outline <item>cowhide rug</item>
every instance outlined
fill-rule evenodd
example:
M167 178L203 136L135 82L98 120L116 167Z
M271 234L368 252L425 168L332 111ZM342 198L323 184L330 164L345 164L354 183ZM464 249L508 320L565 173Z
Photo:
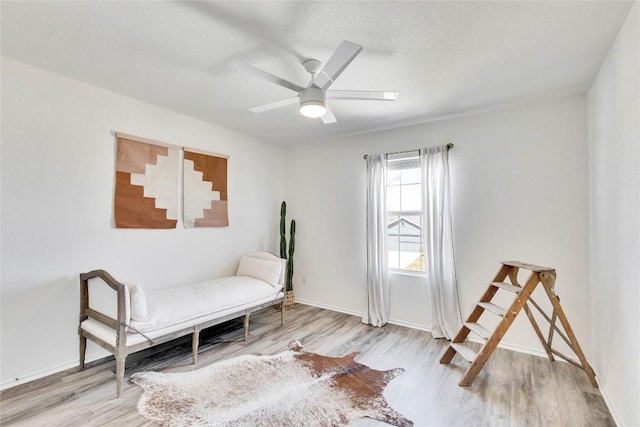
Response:
M396 426L412 426L413 422L391 408L383 397L382 393L388 382L405 371L401 368L385 371L374 370L354 360L358 352L339 358L333 358L307 352L295 341L289 344L289 350L273 356L242 356L219 362L197 370L181 373L140 372L132 375L130 381L142 387L144 391L138 403L138 410L145 417L162 425L179 426L329 426L349 425L358 418L369 417Z

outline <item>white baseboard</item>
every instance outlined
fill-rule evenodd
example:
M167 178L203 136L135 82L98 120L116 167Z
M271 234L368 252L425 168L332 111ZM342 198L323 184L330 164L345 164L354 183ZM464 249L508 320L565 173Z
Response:
M299 299L296 295L295 302L301 304L315 307L337 312L351 315L355 316L362 317L362 313L350 310L344 309L345 308L330 305L322 304L302 299Z
M68 369L73 368L78 366L78 361L65 363L45 370L44 370L31 374L21 378L17 378L0 383L0 390L4 390L23 384L51 375L56 374L60 372Z
M79 360L74 360L43 370L33 373L23 377L5 381L0 384L0 390L6 390L16 386L20 385L62 372L66 370L79 367ZM87 364L110 356L110 354L105 351L99 350L103 353L87 354L85 362Z
M325 304L320 304L313 302L296 298L296 302L301 304L325 309L351 315L362 318L362 313L351 310L347 310L341 307L327 305ZM413 329L431 332L431 329L426 327L423 325L416 324L411 322L407 322L395 319L389 319L388 323Z
M599 380L599 374L595 367L592 366L595 376L597 384L598 382L598 387L607 407L609 410L616 425L619 426L623 426L624 424L618 410L613 402L610 397L607 390Z
M431 328L426 327L426 326L410 322L403 321L395 319L389 319L388 323L394 325L406 327L412 329L419 330L431 333Z

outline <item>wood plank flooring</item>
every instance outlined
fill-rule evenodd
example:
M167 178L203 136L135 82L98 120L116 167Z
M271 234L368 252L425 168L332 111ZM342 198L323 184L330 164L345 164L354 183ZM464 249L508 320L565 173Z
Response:
M142 389L126 381L132 373L146 370L187 371L242 354L274 354L285 350L290 340L298 340L310 351L331 356L342 356L357 350L362 353L355 359L373 368L383 370L401 367L407 370L386 387L385 396L391 406L420 426L615 426L614 422L598 389L591 386L585 373L567 363L551 362L544 358L498 349L470 387L459 387L458 383L468 363L456 355L450 365L441 365L438 361L447 341L432 339L429 333L393 325L377 328L365 326L357 317L298 304L287 312L285 326L279 325L279 312L271 308L252 315L249 340L242 342L242 320L236 320L202 332L198 364L191 365L191 345L188 337L128 356L122 398L115 399L115 362L111 360L94 364L83 371L73 369L3 391L0 400L0 424L30 426L154 426L136 412L136 404ZM381 426L385 424L366 418L357 421L356 426Z

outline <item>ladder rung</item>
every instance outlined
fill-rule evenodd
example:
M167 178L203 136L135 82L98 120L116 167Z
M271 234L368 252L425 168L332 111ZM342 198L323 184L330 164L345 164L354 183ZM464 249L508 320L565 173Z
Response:
M479 336L484 339L488 339L491 335L491 331L490 331L483 326L475 322L467 322L463 325Z
M511 292L518 294L522 291L522 288L508 283L502 282L492 282L491 285Z
M467 361L469 362L473 362L475 360L477 353L473 350L465 345L461 343L452 343L449 345Z
M499 316L503 316L506 312L506 310L501 307L491 303L487 302L478 302L477 305Z

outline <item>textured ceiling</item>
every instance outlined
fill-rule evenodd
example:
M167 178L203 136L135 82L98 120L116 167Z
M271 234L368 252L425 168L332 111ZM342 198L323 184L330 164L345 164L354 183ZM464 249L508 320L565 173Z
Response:
M620 1L416 2L392 1L358 2L235 2L78 1L24 2L0 2L2 50L4 56L237 131L287 146L406 125L553 97L585 92L633 3ZM293 92L228 68L227 61L239 59L306 87L309 77L300 63L308 57L326 61L343 39L363 45L364 49L331 87L335 89L399 91L399 98L396 102L332 100L330 104L338 123L324 125L320 120L300 117L295 104L259 114L248 112L248 108L294 96Z

